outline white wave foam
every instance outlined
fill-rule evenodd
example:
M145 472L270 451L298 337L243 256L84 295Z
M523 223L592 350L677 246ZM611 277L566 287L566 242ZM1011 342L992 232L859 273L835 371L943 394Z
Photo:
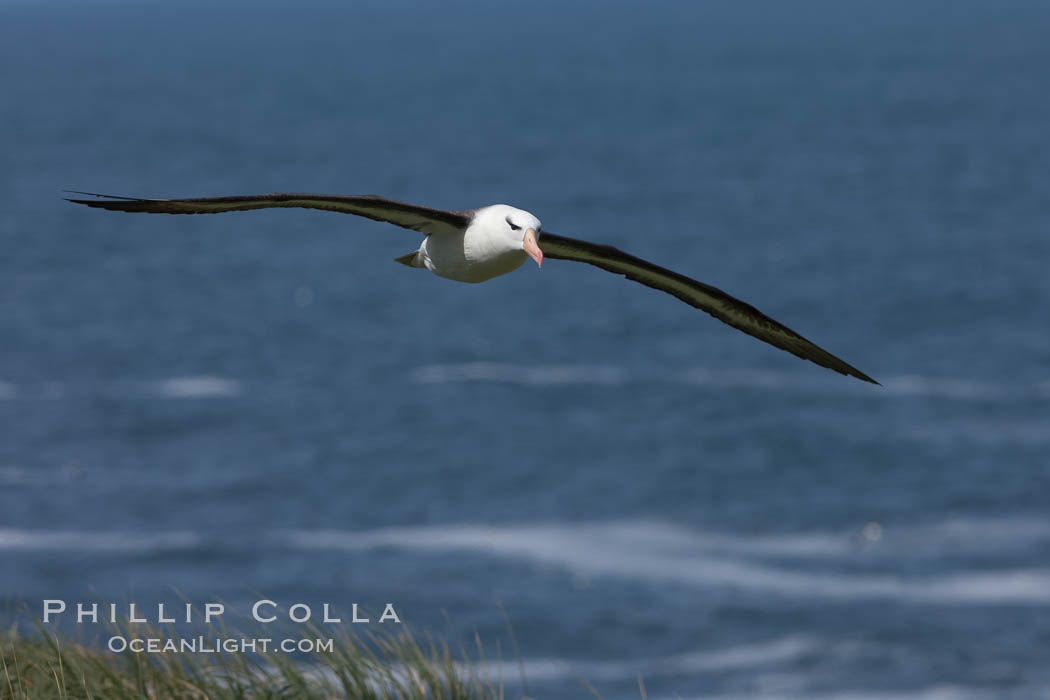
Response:
M1024 417L981 418L969 419L960 417L944 420L914 423L899 431L898 435L926 443L953 444L975 444L992 448L1004 445L1014 445L1032 448L1044 446L1050 443L1050 432L1046 420L1034 412Z
M1050 604L1050 568L967 571L925 576L903 576L892 573L854 574L810 571L803 567L764 562L753 555L828 556L844 554L851 540L820 535L754 537L700 533L651 522L601 524L392 528L365 532L303 531L288 535L292 547L367 550L387 547L423 551L471 551L525 560L560 569L582 578L609 577L650 580L706 587L713 586L788 597L845 600L878 599L936 604ZM987 546L995 546L1002 538L984 531Z
M20 386L7 382L0 381L0 401L21 399L36 400L54 400L63 398L66 394L66 387L64 383L55 381Z
M156 391L162 397L176 399L199 398L234 397L241 393L241 385L238 381L220 377L203 375L199 376L178 377L162 380L155 385Z
M880 379L882 386L873 388L852 382L842 383L838 378L825 376L815 381L798 374L760 370L716 370L705 368L695 368L684 374L687 381L700 385L790 390L795 391L848 393L861 397L879 399L906 397L924 397L966 401L973 400L1011 401L1042 397L1043 393L1035 386L1016 385L982 382L966 379L941 378L912 375L891 376Z
M1003 697L1002 691L945 684L898 691L870 690L846 690L826 692L794 692L790 693L776 692L769 693L760 691L752 693L727 695L703 695L704 700L994 700ZM1047 688L1043 687L1011 688L1010 697L1048 698ZM1016 694L1018 690L1026 691L1024 695Z
M422 528L390 528L357 533L313 532L309 543L295 535L299 544L353 542L360 548L396 546L408 540L425 547L471 547L485 537L500 545L520 529L535 536L616 539L628 546L699 550L737 556L797 559L830 559L853 558L862 553L869 558L959 555L988 555L1021 550L1050 543L1050 520L1032 517L1008 517L1004 518L957 518L931 523L900 526L868 523L848 531L746 534L696 530L654 520L615 521L554 525L533 524L516 527L463 526L441 526Z
M123 552L127 553L191 549L198 545L200 539L192 532L169 532L145 534L134 534L118 532L84 531L86 532L0 529L0 550L43 551L110 552Z
M6 466L0 466L0 484L7 484L11 485L20 484L31 483L32 479L28 471L22 468L14 466Z
M613 367L591 366L534 366L488 362L443 365L430 365L418 368L413 372L413 379L420 383L481 382L487 381L492 382L538 385L593 384L608 385L622 384L626 379L626 375L621 369Z
M696 367L683 372L679 380L695 385L716 387L772 389L802 391L827 390L826 377L816 384L800 375L758 369L742 370Z
M721 649L703 650L668 657L610 662L560 659L522 659L527 681L538 683L580 679L595 682L632 681L639 677L652 678L668 675L680 675L760 668L798 660L818 652L822 645L812 638L800 636L788 636L771 640ZM517 662L505 662L502 669L504 677L511 678L519 666Z
M732 387L828 393L848 393L870 398L893 398L917 396L955 400L985 400L1006 401L1045 398L1050 395L1050 382L1027 386L981 382L974 380L903 375L885 378L881 388L866 387L851 383L841 383L841 379L824 377L815 380L802 374L754 369L734 369L701 367L674 369L638 369L633 371L625 367L593 365L555 365L551 366L493 362L472 362L457 364L435 364L417 368L412 375L414 381L422 383L489 382L535 385L619 385L631 383L652 383L685 384L713 387Z
M174 377L152 382L139 383L124 381L118 381L108 385L98 386L81 386L74 396L83 393L96 393L117 398L141 398L158 397L172 399L236 397L242 393L241 383L235 380L211 375ZM53 381L40 384L19 386L6 382L0 381L0 401L11 400L54 400L66 398L68 391L65 383Z
M884 391L893 394L902 395L929 396L965 400L996 400L1016 398L1028 394L1039 394L1035 387L1029 387L998 384L962 379L936 378L913 375L903 375L889 378L882 382Z
M1032 517L1007 517L1003 518L955 518L925 525L900 528L897 537L905 543L909 551L920 554L954 553L969 554L992 553L1029 548L1038 545L1050 543L1050 520Z

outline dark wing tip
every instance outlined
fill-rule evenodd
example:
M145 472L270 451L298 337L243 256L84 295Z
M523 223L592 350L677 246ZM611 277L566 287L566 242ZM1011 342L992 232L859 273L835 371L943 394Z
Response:
M845 376L849 376L876 385L881 386L880 382L869 376L855 367L794 332L789 331L807 345L803 348L795 349L788 347L781 347L799 357L810 361L818 365L832 370Z
M866 374L855 367L826 351L813 344L809 341L804 341L818 351L820 355L811 355L807 354L799 355L817 364L842 374L848 376L876 385L881 386L881 383Z
M102 199L132 201L142 201L137 198L121 196L110 195L91 192L79 191L66 189L62 192L83 195ZM73 200L67 198L67 201L75 201L82 204L82 200Z
M882 384L876 380L864 374L864 373L859 372L855 375L859 379L873 384L877 386L882 386Z
M98 208L121 211L135 211L131 207L136 204L143 206L149 201L138 198L109 195L97 193L72 190L63 190L63 192L94 197L97 199L86 199L64 198L66 201L91 207Z
M872 384L882 386L879 382L853 366L777 322L772 322L804 344L802 347L793 347L788 344L779 344L770 339L756 336L777 347L820 366L834 371L845 376L849 376ZM748 330L742 329L739 325L729 324L750 334ZM762 314L755 309L755 313Z
M855 368L850 367L850 371L845 373L849 376L852 376L863 381L879 386L882 386L881 383Z

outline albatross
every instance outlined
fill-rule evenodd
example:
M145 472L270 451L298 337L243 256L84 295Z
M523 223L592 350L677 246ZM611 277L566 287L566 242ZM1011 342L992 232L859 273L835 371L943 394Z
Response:
M874 379L746 303L717 288L608 246L562 236L543 230L539 218L528 212L502 203L470 210L443 210L397 201L375 195L328 195L289 193L178 199L146 199L70 191L96 199L66 199L73 203L115 211L173 214L210 214L269 208L307 208L350 214L388 223L424 234L418 249L394 260L411 268L424 268L443 278L477 284L517 269L530 257L540 267L545 259L566 260L586 263L669 294L743 332L787 352L847 376L878 384Z

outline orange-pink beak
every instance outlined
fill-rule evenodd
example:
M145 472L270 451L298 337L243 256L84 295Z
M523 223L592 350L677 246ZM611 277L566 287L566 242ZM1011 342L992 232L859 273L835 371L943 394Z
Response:
M543 253L537 242L536 231L531 228L526 230L523 241L523 249L536 263L538 267L542 267L543 257Z

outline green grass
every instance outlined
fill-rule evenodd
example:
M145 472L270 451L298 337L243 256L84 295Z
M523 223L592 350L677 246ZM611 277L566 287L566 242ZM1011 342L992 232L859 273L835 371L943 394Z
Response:
M287 636L333 638L333 650L305 657L271 651L267 653L114 653L105 648L107 638L88 643L41 628L30 634L22 634L15 628L0 636L0 699L24 700L83 699L112 700L153 698L218 699L318 698L360 698L495 699L528 697L524 677L517 674L508 684L501 674L503 668L517 669L517 662L502 659L486 660L479 639L471 653L465 647L454 652L446 645L432 640L418 641L403 627L396 632L338 636L315 627L304 632L301 628ZM136 624L132 631L125 625L111 633L144 638L179 639L174 630ZM207 636L239 637L220 627L204 631Z

